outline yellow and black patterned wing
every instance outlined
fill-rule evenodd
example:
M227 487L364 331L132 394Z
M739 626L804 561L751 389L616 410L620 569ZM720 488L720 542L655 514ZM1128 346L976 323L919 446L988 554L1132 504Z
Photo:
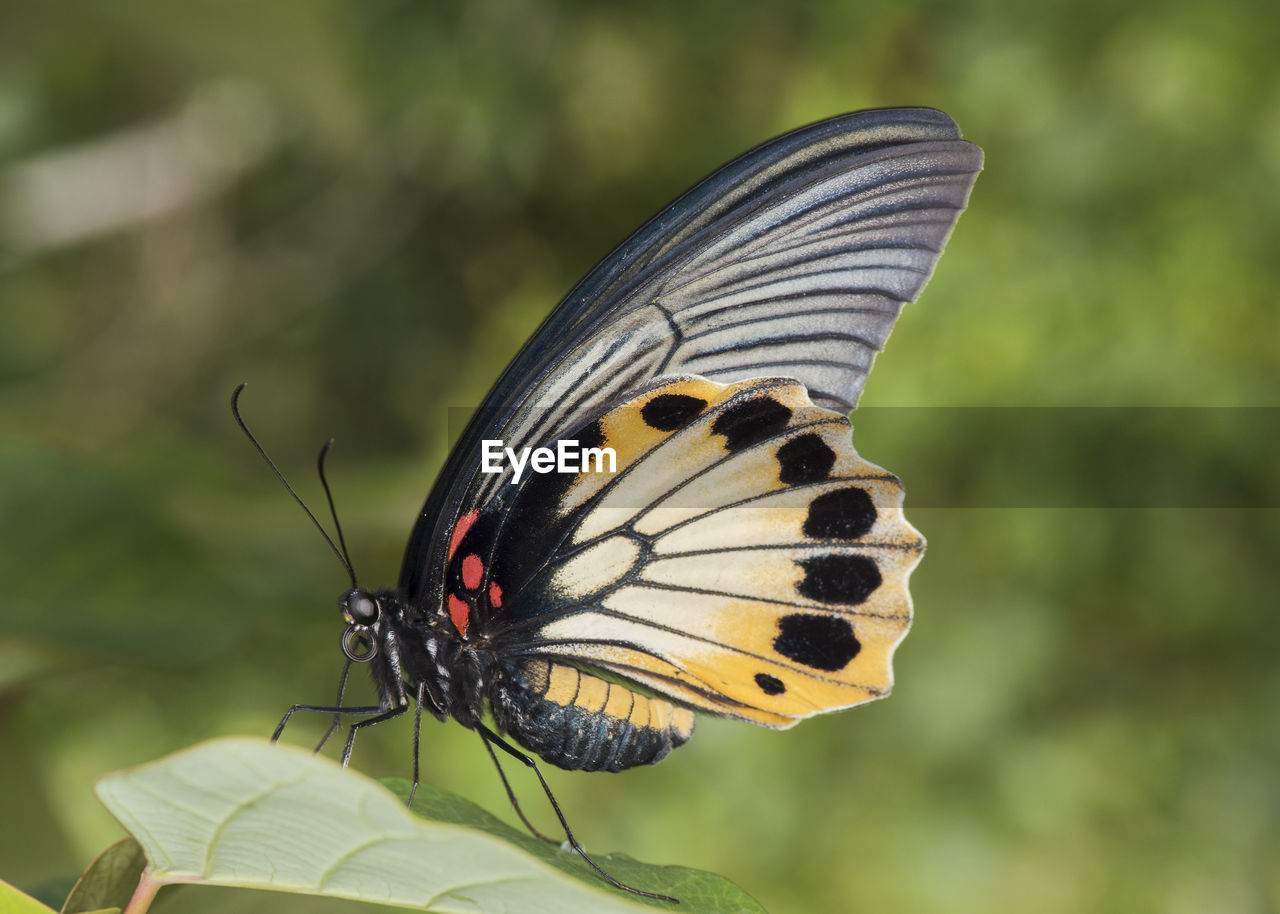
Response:
M911 624L908 578L924 548L922 537L902 518L902 491L897 478L857 456L846 417L813 404L804 387L789 379L756 379L725 385L695 376L662 380L566 437L616 453L616 471L530 477L519 486L492 526L476 528L473 543L486 543L483 589L500 594L501 617L485 633L502 657L528 659L537 697L587 718L609 705L605 692L586 697L582 684L595 678L572 670L555 687L547 670L579 667L617 677L680 705L773 727L789 727L802 718L883 697L892 688L892 654ZM610 713L593 717L648 724L651 707L635 709L633 693L618 686ZM680 716L670 746L687 739L693 719ZM670 732L670 705L662 706ZM637 724L633 739L647 735Z
M724 383L765 376L794 378L816 404L844 413L855 404L875 355L884 343L904 302L914 300L931 273L981 166L982 154L944 113L927 109L884 109L837 116L771 140L720 169L664 209L598 264L560 303L504 372L467 426L430 494L406 550L399 586L412 603L437 608L448 598L445 577L449 546L465 523L508 495L510 473L480 474L481 441L497 438L516 448L536 447L599 415L611 405L631 399L658 378L695 375Z
M911 622L906 580L924 545L902 517L897 479L857 457L846 417L904 302L914 300L929 277L980 168L982 155L943 113L926 109L885 109L834 117L770 141L725 166L668 206L596 266L557 307L503 373L462 434L425 504L407 548L398 593L420 618L446 613L459 634L493 666L487 694L500 729L559 767L614 770L660 759L692 734L692 708L776 727L887 694L892 654ZM612 472L534 474L517 481L510 465L482 473L482 449L493 439L518 450L568 442L616 454Z

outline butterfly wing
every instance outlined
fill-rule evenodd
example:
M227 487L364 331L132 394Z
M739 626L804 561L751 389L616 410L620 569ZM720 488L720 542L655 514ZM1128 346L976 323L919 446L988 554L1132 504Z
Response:
M514 447L538 445L664 376L698 374L724 383L766 375L797 379L815 403L844 412L855 405L873 358L887 337L903 302L914 299L928 278L981 166L981 150L963 140L950 117L929 109L885 109L835 117L774 139L725 166L667 207L596 266L556 308L504 372L462 434L428 498L407 548L399 584L409 599L422 605L444 606L446 567L464 529L500 500L509 476L479 473L481 440L501 439Z
M892 685L892 654L911 624L908 578L923 551L923 538L903 519L898 479L860 458L852 447L848 417L814 404L803 386L791 379L757 378L726 385L695 376L660 378L628 400L567 431L554 446L580 456L573 473L527 474L477 515L451 547L449 598L466 622L471 604L491 609L482 635L498 663L492 708L501 729L553 764L572 769L616 770L659 760L693 733L691 708L783 729L812 714L853 706L886 695Z
M763 378L724 385L695 376L665 380L572 433L615 450L617 471L524 479L496 527L481 534L489 546L483 564L501 588L504 613L488 632L500 653L583 665L622 676L694 708L782 728L812 714L851 706L887 694L892 684L891 655L909 627L912 610L906 580L922 554L923 538L902 518L902 491L897 478L860 458L852 447L848 418L813 403L804 387L789 379ZM536 538L525 525L536 513Z

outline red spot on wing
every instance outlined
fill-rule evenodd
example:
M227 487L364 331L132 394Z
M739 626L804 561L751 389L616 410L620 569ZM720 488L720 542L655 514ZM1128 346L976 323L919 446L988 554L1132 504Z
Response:
M451 560L460 542L476 521L479 514L479 510L472 510L461 515L457 521L450 537L447 560Z
M491 581L489 588L489 603L495 608L500 608L502 604L502 590L496 581Z
M470 609L469 604L453 595L448 595L447 600L447 605L450 617L459 633L465 637L469 623Z
M484 569L483 562L478 554L470 554L463 559L461 569L462 580L465 587L469 590L474 590L480 586L483 577Z

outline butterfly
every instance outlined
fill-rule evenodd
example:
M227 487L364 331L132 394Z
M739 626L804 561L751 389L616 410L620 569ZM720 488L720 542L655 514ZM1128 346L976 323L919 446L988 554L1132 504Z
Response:
M912 622L908 580L925 542L903 517L900 481L855 453L848 416L902 306L920 293L967 199L983 157L944 113L919 108L862 111L824 120L771 140L724 166L665 208L592 269L555 308L508 366L467 425L425 501L408 543L397 587L373 591L353 585L340 599L346 660L337 705L295 705L285 717L302 710L361 717L349 729L343 765L359 730L415 709L414 782L422 711L477 731L516 804L494 748L534 769L573 848L608 881L631 892L592 861L572 834L533 757L572 770L615 771L657 762L693 736L695 710L774 728L885 696L892 686L892 655ZM344 707L341 698L352 662L367 665L380 700L376 706Z

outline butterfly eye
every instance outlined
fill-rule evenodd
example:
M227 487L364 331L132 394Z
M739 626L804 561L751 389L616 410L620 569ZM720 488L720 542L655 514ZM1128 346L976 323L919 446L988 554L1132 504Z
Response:
M380 612L377 601L368 594L357 590L353 590L343 595L340 604L344 617L353 624L363 626L370 626L377 622Z

